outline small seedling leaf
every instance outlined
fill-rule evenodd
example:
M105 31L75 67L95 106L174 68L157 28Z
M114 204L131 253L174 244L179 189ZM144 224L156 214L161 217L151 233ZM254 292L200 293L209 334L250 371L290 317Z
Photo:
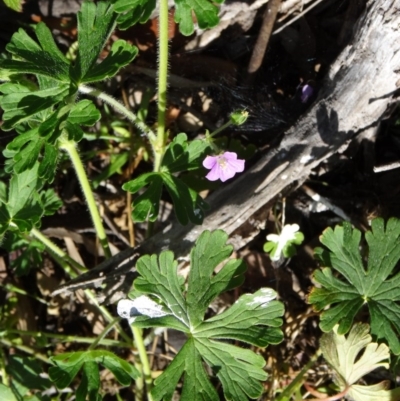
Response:
M400 389L391 390L387 390L388 382L383 382L370 386L359 385L354 384L364 376L378 368L383 368L388 369L389 365L388 361L390 357L389 349L386 344L380 344L372 342L372 338L369 334L369 325L357 323L351 328L347 338L343 335L338 334L338 326L336 325L333 330L323 335L320 341L320 346L324 357L337 373L334 377L336 383L339 387L341 392L347 391L346 396L356 401L367 401L380 400L395 401L400 399Z

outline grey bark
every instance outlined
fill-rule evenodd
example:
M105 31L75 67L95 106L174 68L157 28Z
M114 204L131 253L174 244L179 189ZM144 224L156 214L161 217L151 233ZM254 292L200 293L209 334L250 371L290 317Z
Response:
M353 38L332 66L313 106L293 127L286 132L279 146L265 154L257 164L232 182L213 193L207 200L212 207L201 226L181 226L177 223L157 234L136 248L126 250L87 273L61 287L56 293L71 291L77 288L107 283L104 294L109 302L121 297L121 291L125 293L132 283L135 261L141 255L147 253L157 253L165 249L173 250L177 256L187 256L191 247L201 232L205 230L223 229L228 233L235 248L239 249L258 233L270 204L278 194L304 182L313 169L361 133L377 125L388 106L399 93L400 79L400 6L397 0L371 0L355 26Z

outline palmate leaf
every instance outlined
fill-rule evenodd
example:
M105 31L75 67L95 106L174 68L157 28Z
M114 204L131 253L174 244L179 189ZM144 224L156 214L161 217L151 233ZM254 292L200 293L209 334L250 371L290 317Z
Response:
M7 197L0 200L0 235L4 234L9 228L25 233L30 231L34 227L39 227L41 218L45 215L52 215L62 204L55 194L53 190L49 189L44 192L40 192L43 184L38 175L39 168L39 163L37 162L30 168L19 174L14 174L11 178Z
M86 0L82 5L81 9L78 13L78 53L76 62L72 70L72 77L77 82L84 83L100 81L113 76L123 67L130 63L135 57L138 52L137 48L122 40L114 42L108 55L101 63L97 64L98 59L111 34L115 30L117 16L112 5L108 2L101 1L96 4Z
M389 348L384 344L373 343L369 331L369 325L356 323L351 329L347 337L338 334L337 330L339 326L335 326L333 330L323 335L320 341L320 346L324 357L336 372L335 381L341 392L346 391L346 395L355 401L395 401L400 400L400 389L388 390L388 381L369 386L356 384L361 378L377 368L383 368L388 369L389 365L388 361L390 357ZM360 353L364 350L361 356Z
M132 26L138 23L144 23L148 21L152 13L156 7L156 0L118 0L115 4L115 12L121 13L117 20L119 28L123 30L127 29Z
M179 24L180 31L183 35L190 36L194 31L194 26L192 14L194 11L199 27L202 29L207 29L216 26L219 22L218 11L218 7L214 5L215 3L219 4L223 3L223 0L218 0L214 2L207 0L175 0L176 9L174 18L175 22Z
M146 255L139 259L136 265L139 276L134 283L136 292L149 295L139 297L132 301L121 300L117 310L121 316L128 318L131 323L139 327L171 327L187 334L188 339L173 361L156 381L152 393L155 400L171 400L175 387L183 376L182 401L202 400L215 401L220 399L212 385L204 367L204 362L209 366L222 383L226 400L245 401L260 396L263 388L261 383L267 376L263 369L265 362L262 357L249 350L227 343L226 340L240 341L264 347L268 344L279 343L284 336L279 328L284 309L283 304L275 300L276 294L272 289L262 288L254 294L241 295L237 302L224 312L207 320L204 316L209 305L220 293L235 288L243 283L246 268L242 260L228 260L216 274L215 269L231 255L233 248L226 244L228 235L220 229L213 232L206 231L201 234L191 252L191 268L189 274L187 288L182 288L182 279L177 272L177 263L172 252L166 251L157 256ZM159 305L153 302L148 296L158 299Z
M55 88L40 90L33 92L26 87L19 84L10 83L6 83L0 86L0 91L3 95L0 100L0 105L4 112L3 117L4 122L1 128L6 131L10 130L17 125L31 118L32 116L50 108L61 101L68 93L68 86L64 85L61 85Z
M134 366L110 352L105 350L93 350L89 351L71 352L52 357L51 361L56 365L49 368L49 377L59 389L66 388L72 381L81 369L83 370L83 377L77 392L77 400L85 401L88 394L90 400L97 401L100 384L98 364L102 365L106 368L111 371L120 384L125 386L129 385L132 379L138 378L140 374Z
M35 32L38 42L35 41L28 35L24 29L20 28L18 32L13 35L11 41L6 47L7 51L17 58L12 60L0 60L0 67L12 73L28 73L38 75L42 75L53 78L58 81L69 82L69 61L58 48L52 36L51 32L44 23L40 22L35 26Z
M219 23L218 8L215 4L221 4L225 0L218 0L214 1L206 0L175 0L175 14L174 16L175 22L179 24L179 29L182 34L187 36L192 34L194 31L193 13L194 13L198 24L201 29L211 28L215 26ZM114 0L115 11L121 14L118 20L118 24L121 29L126 29L138 22L143 23L147 22L157 3L153 0Z
M400 293L398 289L400 285L400 273L393 274L393 270L400 258L400 221L392 217L385 226L383 219L376 219L372 221L372 231L367 232L365 236L369 250L367 268L364 267L360 252L361 233L357 230L353 230L349 223L344 223L343 227L328 228L321 237L321 242L328 248L329 253L319 249L315 251L326 267L321 271L316 272L314 278L320 284L322 288L314 288L309 295L309 302L314 305L315 310L320 311L331 305L330 309L322 312L320 326L324 332L330 331L338 323L338 334L345 334L350 328L356 315L364 304L368 307L370 314L371 333L378 338L387 341L392 352L396 355L400 354ZM334 277L333 270L337 271L340 275Z

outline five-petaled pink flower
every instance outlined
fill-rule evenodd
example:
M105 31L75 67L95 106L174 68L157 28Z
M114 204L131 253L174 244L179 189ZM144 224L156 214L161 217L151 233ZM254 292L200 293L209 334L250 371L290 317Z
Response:
M244 166L245 160L238 159L236 153L232 152L225 152L221 154L216 156L207 156L203 162L204 167L211 170L206 176L207 179L211 181L215 181L219 179L223 182L233 177L236 173L244 171Z

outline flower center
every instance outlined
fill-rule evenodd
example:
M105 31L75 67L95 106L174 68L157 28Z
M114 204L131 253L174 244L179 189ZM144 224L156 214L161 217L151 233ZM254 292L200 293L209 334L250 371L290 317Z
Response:
M227 167L227 163L225 157L223 156L219 156L217 162L218 160L218 163L222 169L225 169Z

